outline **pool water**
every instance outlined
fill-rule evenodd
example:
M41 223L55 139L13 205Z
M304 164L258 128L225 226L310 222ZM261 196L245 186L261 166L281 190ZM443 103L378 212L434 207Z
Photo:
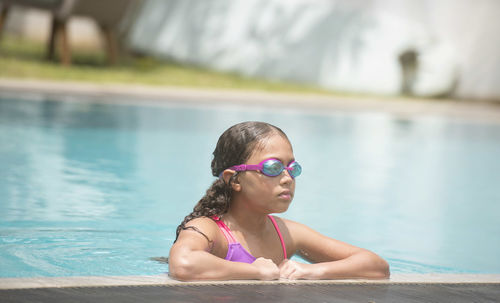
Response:
M167 256L175 235L175 228L203 194L213 179L210 173L211 154L219 135L232 124L248 120L266 121L281 127L292 141L296 158L304 168L303 173L297 180L296 196L289 210L281 216L302 222L327 235L374 251L389 261L393 273L500 273L500 125L462 122L438 117L400 118L381 113L347 113L328 111L251 107L243 108L218 106L178 106L179 102L144 105L111 104L75 98L69 101L48 100L24 96L4 97L0 101L0 277L151 275L166 273L169 267L149 258Z

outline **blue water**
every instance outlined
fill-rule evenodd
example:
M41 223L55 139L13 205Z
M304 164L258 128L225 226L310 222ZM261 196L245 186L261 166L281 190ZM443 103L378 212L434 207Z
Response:
M20 97L0 97L0 277L80 276L85 275L150 275L166 273L167 265L152 261L151 257L167 256L174 237L176 226L192 208L213 180L210 174L211 153L220 134L232 124L247 120L262 120L278 125L288 134L294 146L295 155L305 169L297 181L297 193L291 207L283 216L306 224L331 237L373 250L388 260L394 273L500 273L500 125L461 122L435 117L404 119L381 113L355 113L251 107L245 108L215 106L189 107L178 104L120 105L73 98L68 102Z

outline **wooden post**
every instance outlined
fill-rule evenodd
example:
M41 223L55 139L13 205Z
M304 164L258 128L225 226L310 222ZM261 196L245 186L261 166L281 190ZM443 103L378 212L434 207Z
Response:
M71 64L71 53L69 45L67 29L67 20L59 20L61 21L57 21L56 36L56 41L59 47L59 50L60 60L62 64L67 66Z
M55 50L56 36L58 24L58 21L54 14L52 15L50 32L48 45L47 46L47 59L51 61L55 61Z
M405 51L399 55L399 61L401 69L402 80L401 85L401 93L405 95L413 95L413 90L416 79L417 72L418 66L418 53L414 50L409 50Z
M4 25L5 24L9 9L9 6L6 4L5 4L1 6L0 13L0 40L2 35L3 31Z
M106 51L107 55L107 61L109 65L113 65L116 64L118 55L118 48L116 38L114 32L110 26L105 26L107 25L100 24L100 26L105 42Z

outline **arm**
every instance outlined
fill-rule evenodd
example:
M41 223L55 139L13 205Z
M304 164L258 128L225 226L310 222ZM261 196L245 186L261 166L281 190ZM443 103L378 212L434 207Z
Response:
M373 252L327 237L301 224L287 220L285 225L289 228L294 249L305 258L316 263L312 264L304 264L286 259L280 266L280 276L284 278L293 279L329 279L356 278L379 279L387 278L390 276L388 263Z
M180 280L219 280L242 279L253 279L270 280L279 278L279 269L270 259L259 258L252 264L228 261L212 253L212 250L217 253L225 250L218 246L216 241L213 248L204 236L193 230L188 229L181 232L177 241L172 247L170 251L169 262L169 274L174 278ZM199 218L191 221L187 225L195 226L206 234L211 239L215 239L220 238L218 227L210 219L204 218ZM221 241L225 244L224 240Z

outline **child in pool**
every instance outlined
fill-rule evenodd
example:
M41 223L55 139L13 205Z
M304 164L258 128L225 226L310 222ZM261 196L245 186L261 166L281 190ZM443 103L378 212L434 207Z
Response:
M295 189L295 178L301 174L301 167L295 160L291 144L284 132L276 126L261 122L244 122L233 126L222 134L213 153L214 157L211 164L212 174L217 178L192 211L178 227L176 240L170 251L169 262L170 276L180 280L214 280L251 279L270 280L282 278L291 279L388 278L389 274L389 267L386 261L374 253L325 236L299 223L270 215L269 214L286 212L293 198ZM287 259L295 253L312 262L312 264L305 264Z

